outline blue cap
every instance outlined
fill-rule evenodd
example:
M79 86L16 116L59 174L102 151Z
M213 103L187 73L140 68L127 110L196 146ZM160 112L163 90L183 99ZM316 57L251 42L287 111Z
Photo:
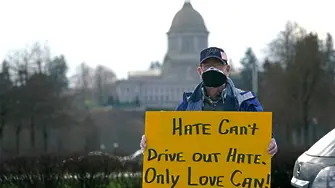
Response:
M228 63L227 56L223 49L215 47L210 47L201 51L200 56L200 64L204 62L206 60L210 58L214 58L220 60L223 64L227 64Z

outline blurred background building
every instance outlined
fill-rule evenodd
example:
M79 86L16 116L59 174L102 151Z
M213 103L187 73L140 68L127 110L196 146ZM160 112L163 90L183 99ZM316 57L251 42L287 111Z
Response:
M121 80L117 81L116 86L117 95L119 103L130 103L135 102L145 109L149 108L150 109L173 109L181 101L183 91L192 91L196 85L200 83L200 77L196 70L199 64L199 51L208 47L208 38L209 32L206 27L205 22L201 14L194 9L189 1L185 1L181 9L176 14L173 19L169 30L167 33L167 38L168 42L167 51L162 64L161 65L158 61L155 67L154 65L148 70L144 71L137 71L129 72L127 80ZM148 54L150 55L150 50L148 50ZM235 76L236 72L231 74Z

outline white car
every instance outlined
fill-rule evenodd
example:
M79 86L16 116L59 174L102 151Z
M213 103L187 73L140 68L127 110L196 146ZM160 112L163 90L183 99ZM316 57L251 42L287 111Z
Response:
M291 180L291 186L299 188L335 188L335 129L331 131L319 140L308 150L301 155L296 161L293 172L293 176Z

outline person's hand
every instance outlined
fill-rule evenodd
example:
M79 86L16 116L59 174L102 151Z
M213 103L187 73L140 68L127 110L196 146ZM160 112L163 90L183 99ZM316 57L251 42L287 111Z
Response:
M273 157L277 152L278 150L276 142L274 138L272 138L269 145L268 149L268 153Z
M143 135L140 143L140 147L142 151L143 153L146 147L146 139L145 135Z

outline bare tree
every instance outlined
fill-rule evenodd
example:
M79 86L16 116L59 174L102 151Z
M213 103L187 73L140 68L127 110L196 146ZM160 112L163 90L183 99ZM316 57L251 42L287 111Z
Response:
M297 41L304 37L306 35L306 31L301 27L297 23L287 22L284 30L280 32L276 38L269 44L269 48L268 60L266 64L264 64L263 82L262 93L261 95L263 100L265 100L265 104L268 109L274 112L274 121L280 123L290 136L295 128L299 126L296 115L297 110L295 108L296 106L288 109L287 106L291 106L291 99L289 92L287 92L286 79L287 75L286 71L291 65L295 64L296 50ZM272 103L275 101L282 101L277 103Z
M3 144L3 139L4 129L7 124L8 124L9 120L8 114L9 112L9 108L10 102L9 104L10 91L12 88L12 84L10 75L9 70L9 65L7 61L3 61L2 64L2 68L0 72L0 89L1 87L0 94L0 153L2 152Z
M23 50L19 50L9 56L9 62L11 70L13 74L13 80L14 86L11 91L11 108L12 124L15 125L17 141L17 152L19 152L20 133L23 127L22 126L29 128L30 134L31 151L36 153L36 130L42 129L45 147L44 150L47 151L48 131L51 119L59 118L57 115L59 111L63 110L63 107L66 103L63 98L62 92L67 88L67 81L66 74L67 68L65 60L63 56L56 57L51 59L48 46L36 43L31 46Z
M326 71L330 79L334 81L335 79L335 53L334 48L333 37L330 35L332 34L327 33L327 36L325 41L320 43L323 44L319 46L321 46L322 56L323 67Z
M72 87L74 88L77 98L79 97L81 99L80 101L86 105L87 105L88 101L90 103L92 102L94 97L93 94L93 87L94 69L90 67L85 63L83 62L77 67L76 72L73 76L71 76Z
M306 141L308 138L308 132L311 118L310 113L311 103L315 93L317 85L320 83L321 77L323 73L322 68L321 54L319 50L319 43L318 36L313 34L308 34L305 38L298 41L296 46L296 50L295 63L291 65L287 72L288 76L286 78L287 92L292 96L291 104L296 104L298 114L297 115L300 124L304 127L305 139Z
M115 73L111 70L106 67L100 65L96 67L94 74L94 87L93 85L96 95L97 93L97 100L100 105L104 104L108 101L107 100L111 93L111 91L115 85L114 85L117 79Z
M329 64L333 58L333 47L331 38L328 36L325 43L319 39L317 35L307 32L296 24L288 22L285 28L269 46L269 59L264 65L264 71L261 75L261 94L263 103L266 109L274 112L274 121L281 125L281 130L287 130L286 134L289 135L294 132L299 133L303 132L305 140L309 137L308 132L313 119L329 120L330 115L327 111L332 111L334 105L328 105L333 103L329 101L330 97L330 91L334 91L333 87L329 82L326 76L326 67L330 67ZM323 121L324 125L330 122ZM290 140L290 136L286 138ZM322 47L320 44L324 44Z
M284 67L294 62L295 52L295 47L298 40L306 35L306 31L296 23L288 22L287 22L285 26L285 29L279 33L276 39L272 41L269 45L269 60L275 62L280 62Z

